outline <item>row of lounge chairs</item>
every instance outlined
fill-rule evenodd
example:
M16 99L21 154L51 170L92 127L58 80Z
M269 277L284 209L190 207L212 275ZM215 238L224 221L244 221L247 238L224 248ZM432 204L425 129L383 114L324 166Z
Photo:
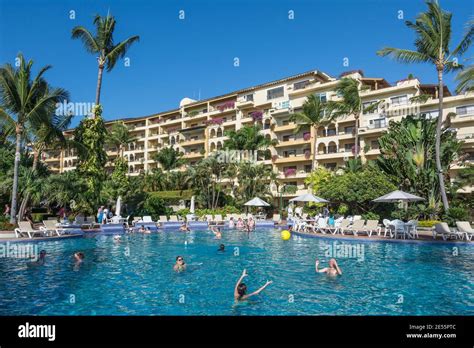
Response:
M25 237L32 238L36 236L43 237L60 236L64 234L64 230L58 227L57 226L57 222L54 220L43 220L43 225L38 228L40 229L34 229L29 221L22 221L18 222L18 228L13 229L17 238Z
M235 221L239 219L246 220L250 218L256 219L256 217L251 214L226 214L224 219L220 213L215 215L207 215L203 216L198 220L207 222L210 225L224 225L226 221L227 223L232 217ZM181 218L176 215L171 215L168 219L165 215L159 217L157 223L162 224L169 222L184 222L187 220ZM154 223L151 216L144 216L142 217L134 217L132 223L134 226L141 223ZM281 219L280 214L273 214L273 221L277 224L281 223ZM186 219L189 221L191 219Z
M295 220L294 229L295 230L300 232L315 233L319 232L323 234L335 234L339 233L343 235L349 233L357 236L360 234L365 234L371 237L374 233L380 236L383 229L378 224L378 220L355 220L351 223L351 219L343 219L337 224L333 226L328 225L328 218L321 217L314 223L310 223L304 220Z
M474 235L474 230L471 226L468 221L457 221L456 224L457 230L453 229L450 229L447 223L437 223L433 228L433 238L436 239L439 234L444 240L453 239L461 239L461 241L464 237L467 241L471 241Z

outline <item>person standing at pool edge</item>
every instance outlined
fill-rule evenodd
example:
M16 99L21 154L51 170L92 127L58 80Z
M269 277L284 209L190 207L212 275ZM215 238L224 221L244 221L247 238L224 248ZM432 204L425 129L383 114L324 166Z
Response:
M265 289L268 285L272 284L272 281L268 281L260 288L254 292L250 294L247 295L247 287L245 283L242 283L242 281L248 274L247 275L246 270L245 268L241 276L237 282L235 286L234 293L234 297L235 301L242 301L246 300L252 296L257 295Z

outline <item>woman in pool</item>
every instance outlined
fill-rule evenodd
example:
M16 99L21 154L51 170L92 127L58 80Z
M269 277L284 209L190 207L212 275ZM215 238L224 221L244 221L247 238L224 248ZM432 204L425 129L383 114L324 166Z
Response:
M217 227L213 226L212 228L211 226L211 231L215 234L215 238L217 239L221 239L222 238L222 234L219 227Z
M255 228L255 222L253 218L251 217L250 216L247 224L248 230L254 230Z
M244 222L240 217L237 221L236 226L237 229L242 229L246 226L244 226Z
M268 281L260 288L254 292L249 294L247 294L247 288L246 284L242 283L242 281L248 274L247 275L245 268L241 276L237 282L234 291L234 298L237 302L246 300L252 296L257 295L265 289L268 285L272 284L272 281Z
M321 269L318 268L319 264L319 260L316 260L315 267L317 273L325 273L332 276L342 275L342 272L338 265L336 260L333 257L329 262L329 267Z
M77 265L78 264L79 264L83 262L85 257L84 253L82 252L78 252L74 253L74 259Z
M180 231L189 232L190 230L186 223L183 223L180 227L179 231L180 229Z
M176 258L176 262L174 266L173 267L174 271L179 272L185 271L186 269L186 265L183 257L181 256L177 256Z
M233 217L230 217L229 222L229 229L234 229L235 227L235 222Z

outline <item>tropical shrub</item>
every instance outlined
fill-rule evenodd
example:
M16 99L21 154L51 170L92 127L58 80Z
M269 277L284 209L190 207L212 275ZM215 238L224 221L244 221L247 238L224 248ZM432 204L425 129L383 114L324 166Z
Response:
M362 215L362 219L367 220L380 220L380 215L376 213L370 211L363 214Z
M4 217L5 216L0 216L0 231L12 231L15 229L15 225L10 223L8 218Z
M468 221L469 219L469 215L467 210L463 207L455 207L451 206L447 212L442 217L443 221L447 222L449 226L453 226L452 227L456 226L456 221Z
M422 221L418 221L418 227L427 228L431 228L438 223L442 222L438 220L420 220Z

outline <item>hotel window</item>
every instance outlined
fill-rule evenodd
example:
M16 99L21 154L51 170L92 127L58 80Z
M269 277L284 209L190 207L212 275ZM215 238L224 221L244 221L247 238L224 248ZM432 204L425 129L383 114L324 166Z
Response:
M284 86L276 88L268 90L267 91L267 100L275 99L284 96Z
M344 147L345 152L351 152L353 147L354 147L355 144L353 143L348 143L350 144L345 144Z
M294 83L294 90L298 90L306 88L309 84L309 80L306 80L302 81Z
M327 136L332 136L336 135L336 129L334 128L330 128L328 129L327 130Z
M284 135L282 138L282 139L284 142L289 141L290 141L291 135Z
M376 139L375 141L371 141L371 149L379 149L379 143Z
M304 168L305 173L311 173L312 169L312 165L305 165Z
M433 119L437 118L439 114L439 110L434 110L432 111L422 112L421 114L427 118L428 119Z
M283 156L283 157L287 157L286 158L291 156L295 156L296 155L296 151L294 150L290 150L288 151L284 151Z
M399 96L390 98L391 100L391 104L395 106L403 105L407 105L408 103L408 96L406 95L402 95L404 96Z
M344 133L347 134L353 134L354 128L353 126L346 126L348 127L344 127Z
M320 94L315 94L316 98L318 98L320 101L321 102L325 103L327 101L327 97L326 93L318 93Z
M369 125L373 128L382 128L386 127L386 120L385 118L381 118L381 119L370 120L369 123Z
M244 99L247 101L254 101L254 97L253 94L248 94L244 96Z
M326 162L325 167L328 169L332 170L336 169L337 165L337 163L327 163Z
M465 106L457 107L456 110L456 114L460 116L468 115L473 114L474 114L474 105L467 105L469 106Z

